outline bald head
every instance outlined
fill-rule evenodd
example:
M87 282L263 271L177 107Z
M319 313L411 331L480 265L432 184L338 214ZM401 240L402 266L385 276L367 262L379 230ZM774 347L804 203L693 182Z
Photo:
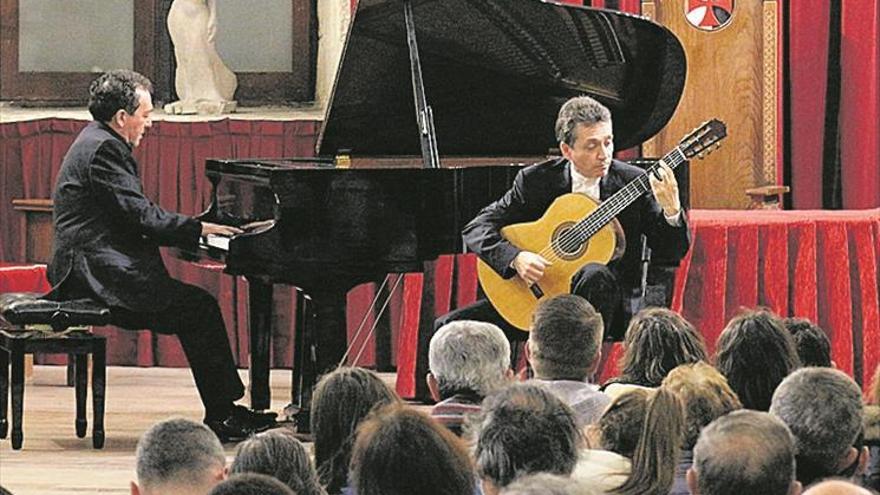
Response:
M841 480L829 480L814 485L804 492L803 495L871 495L872 492L853 483Z

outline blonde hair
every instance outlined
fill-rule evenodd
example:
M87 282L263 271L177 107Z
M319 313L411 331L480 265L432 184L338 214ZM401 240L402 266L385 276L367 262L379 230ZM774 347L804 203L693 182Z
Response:
M681 365L672 370L662 382L663 387L677 394L684 405L685 417L685 430L682 448L690 451L695 445L701 430L715 419L735 410L742 408L742 404L727 382L725 377L715 368L704 362Z

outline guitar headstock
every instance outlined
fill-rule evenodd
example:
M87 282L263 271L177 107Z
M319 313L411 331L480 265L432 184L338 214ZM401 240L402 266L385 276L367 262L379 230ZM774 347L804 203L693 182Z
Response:
M681 140L678 147L687 159L697 156L701 159L719 147L720 147L720 141L727 137L726 126L721 120L713 119L704 123Z

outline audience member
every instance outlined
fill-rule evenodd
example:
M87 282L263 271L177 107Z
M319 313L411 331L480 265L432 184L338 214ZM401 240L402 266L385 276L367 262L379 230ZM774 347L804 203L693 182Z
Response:
M342 367L323 376L318 383L314 392L310 417L314 442L314 454L319 478L330 495L338 494L348 484L348 473L351 451L354 442L357 427L374 407L396 402L400 400L395 393L373 372L359 368Z
M795 450L794 439L784 423L767 413L749 410L733 411L719 418L703 429L694 448L694 464L687 474L687 482L692 494L697 495L798 495L801 491L801 485L795 478Z
M471 418L472 433L476 440L475 455L477 473L482 480L483 492L487 495L495 495L520 476L542 472L569 475L577 463L579 449L584 445L584 439L578 427L572 410L556 396L541 386L529 383L512 385L484 400L483 410L479 416Z
M597 442L603 450L589 450L584 453L572 477L583 484L600 489L603 493L628 494L667 494L672 486L682 433L683 413L681 402L674 394L662 388L654 390L638 388L622 393L612 401L593 430L598 437Z
M425 414L398 404L379 409L369 416L359 427L351 459L351 482L357 495L473 495L476 488L473 466L465 446L461 440Z
M850 482L842 480L828 480L816 484L802 493L805 495L872 495L872 492L860 486Z
M647 387L658 387L667 373L679 365L707 360L707 353L702 336L690 323L678 314L666 308L651 307L641 311L634 316L627 329L623 343L624 353L620 362L621 371L620 375L606 383L605 391L613 396L631 387L620 387L619 383Z
M662 387L676 394L683 402L685 414L685 425L681 453L670 495L686 495L688 491L686 480L686 472L693 464L693 448L702 429L717 418L743 407L724 377L715 368L703 362L698 363L682 365L672 370L663 381Z
M784 422L794 435L797 448L797 479L805 486L826 478L836 477L849 478L864 473L869 449L863 446L863 413L862 394L857 384L843 372L829 368L811 367L801 369L788 376L779 386L773 396L770 412Z
M785 327L791 334L794 340L797 353L801 362L802 366L834 367L831 357L830 341L825 332L818 326L807 319L799 318L786 318L782 320Z
M208 495L299 495L286 485L277 479L265 474L255 473L243 473L234 475L217 485L210 491Z
M800 366L794 343L790 334L775 315L765 310L755 310L746 312L733 318L721 333L717 343L716 367L726 378L732 390L736 393L744 408L764 411L768 410L773 392L781 381L790 373Z
M131 495L154 495L174 493L184 495L205 495L216 485L225 479L226 460L222 445L216 435L206 425L182 418L174 418L157 423L147 430L139 439L136 450L136 462L137 482L131 482Z
M502 490L499 495L597 495L601 493L590 488L568 477L546 473L539 473L522 477L513 482Z
M868 398L869 402L864 409L865 440L865 444L869 449L869 459L863 481L864 486L876 491L880 489L880 364L875 369L870 386Z
M428 387L434 400L439 402L431 410L432 417L457 435L461 435L464 415L479 412L483 398L500 388L510 380L513 374L510 368L510 345L504 333L494 324L469 320L462 320L449 323L440 328L432 337L429 346L429 373L427 377Z
M561 295L543 301L536 310L531 331L526 346L526 356L536 374L534 382L546 387L573 409L580 426L594 423L610 401L610 397L600 391L598 386L589 381L599 367L603 329L602 316L584 298L573 295Z
M320 485L309 455L302 443L290 432L279 429L261 433L245 441L238 446L235 457L229 469L230 474L235 474L252 472L271 476L283 482L294 492L298 495L327 495Z

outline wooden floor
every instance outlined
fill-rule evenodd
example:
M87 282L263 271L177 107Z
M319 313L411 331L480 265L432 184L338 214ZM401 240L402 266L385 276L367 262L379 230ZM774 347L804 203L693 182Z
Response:
M120 367L108 367L107 374L106 413L105 420L106 443L102 450L93 450L91 444L91 396L88 408L89 429L85 439L76 438L74 426L75 413L74 390L65 386L65 368L60 366L36 366L32 382L26 385L24 395L24 442L21 450L12 451L9 435L0 441L0 484L15 495L106 493L129 494L129 482L135 478L134 451L140 435L155 422L169 417L180 416L201 422L203 411L188 369ZM272 409L279 413L290 401L290 371L273 370L271 375ZM394 374L382 374L383 378L393 386ZM226 445L227 456L231 459L235 445ZM247 384L246 371L241 371L243 379Z

